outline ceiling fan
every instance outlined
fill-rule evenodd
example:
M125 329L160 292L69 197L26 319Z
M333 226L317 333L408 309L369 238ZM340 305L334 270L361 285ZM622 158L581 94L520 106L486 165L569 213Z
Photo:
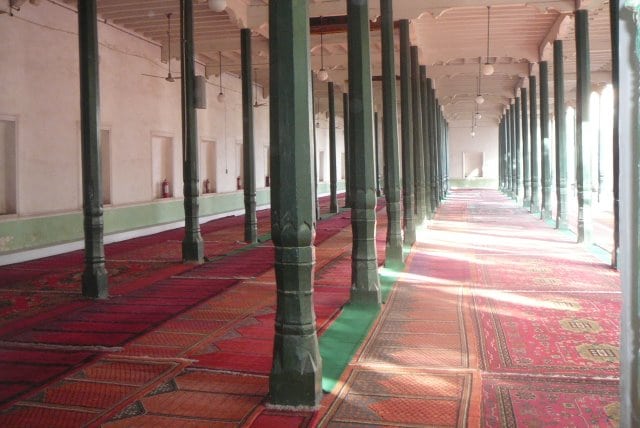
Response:
M253 83L254 89L254 102L253 106L254 108L258 108L267 105L267 103L258 103L258 99L257 88L258 88L257 81L257 70L254 70L254 85Z
M167 44L168 54L167 58L168 68L168 74L165 76L154 75L148 74L143 73L142 75L150 77L162 78L168 82L173 82L181 77L177 76L173 76L171 70L171 18L172 14L170 11L167 15Z

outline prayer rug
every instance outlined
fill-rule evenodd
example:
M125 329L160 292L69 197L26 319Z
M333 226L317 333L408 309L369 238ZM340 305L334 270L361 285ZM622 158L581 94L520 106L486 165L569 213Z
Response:
M617 377L619 368L619 316L621 303L619 294L556 294L546 293L524 294L493 291L481 294L476 290L473 297L475 320L479 333L483 368L492 372L523 373L609 377Z
M519 427L618 427L620 413L618 381L608 382L600 380L578 379L565 379L557 378L540 380L530 379L524 380L518 377L490 378L485 377L483 381L483 406L482 417L484 426Z
M348 377L338 397L320 421L319 426L348 426L357 425L380 426L418 426L465 427L470 404L470 397L472 377L470 373L435 373L424 371L404 371L400 369L392 371L377 369L354 368Z

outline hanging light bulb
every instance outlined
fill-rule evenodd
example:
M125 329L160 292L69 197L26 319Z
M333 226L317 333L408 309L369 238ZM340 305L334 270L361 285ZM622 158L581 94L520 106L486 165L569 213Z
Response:
M226 0L208 0L208 6L212 11L217 12L221 12L225 10L227 6L227 4Z
M476 120L480 120L482 117L482 115L478 112L475 113L475 118Z
M475 137L476 134L474 130L472 130L470 134L472 136L470 137Z
M485 101L484 97L480 94L479 93L475 99L475 102L480 105L481 103L482 105Z
M324 67L323 52L324 51L323 46L323 35L321 32L320 36L321 40L321 67L317 74L318 79L323 82L328 80L329 75L327 71Z
M489 58L490 36L490 14L491 6L487 6L487 43L487 48L486 61L482 67L482 73L486 76L492 75L494 72L494 67L489 62Z
M218 102L223 103L225 100L225 95L222 90L222 62L221 51L219 51L219 83L220 91L217 97Z

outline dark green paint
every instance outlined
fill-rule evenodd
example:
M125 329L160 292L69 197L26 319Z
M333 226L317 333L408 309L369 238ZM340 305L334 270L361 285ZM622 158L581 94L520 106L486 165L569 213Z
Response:
M413 141L414 179L414 192L416 204L415 208L416 218L415 220L418 225L424 223L426 219L425 185L424 172L424 146L422 128L422 104L420 86L419 55L417 46L410 46L411 68L412 107Z
M527 88L523 87L520 89L521 93L521 118L522 154L523 186L523 207L530 208L531 204L531 167L530 158L529 137L528 96Z
M422 119L422 136L424 164L424 182L425 206L427 218L431 219L433 215L433 210L431 204L431 165L430 142L429 130L430 126L429 121L430 114L429 110L428 87L426 75L426 66L420 66L420 96Z
M537 215L540 211L539 186L538 150L538 131L537 108L537 81L535 76L531 75L529 78L529 89L530 133L531 188L531 199L530 212Z
M394 269L399 269L403 266L402 245L402 217L400 197L401 193L399 148L398 141L397 124L395 55L392 0L380 0L382 20L381 28L382 46L382 72L383 122L384 177L386 205L388 222L386 242L385 266Z
M246 28L241 30L241 47L242 93L243 129L243 164L244 196L245 213L244 232L244 238L245 242L253 243L257 242L256 192L255 160L254 125L252 99L252 78L251 71L252 67L251 46L251 30Z
M563 40L556 40L554 43L554 103L556 155L556 228L564 230L568 228L568 199L567 144L567 127L565 101L564 68Z
M78 24L79 46L81 126L82 185L83 193L83 212L85 263L82 279L82 294L86 297L103 299L108 297L108 276L105 266L105 258L103 238L104 230L100 152L100 101L98 36L96 0L87 0L78 3Z
M551 145L550 135L549 102L549 86L548 65L547 61L541 61L539 65L540 77L540 116L541 148L542 153L541 164L541 171L542 187L541 218L546 221L552 218L551 200L552 182Z
M576 68L577 75L576 98L576 164L578 209L577 242L592 243L591 199L591 160L589 144L590 120L590 107L589 107L591 88L589 43L588 10L576 10L575 15Z
M411 60L409 34L409 21L405 19L400 21L400 61L401 91L401 119L403 186L404 218L404 244L412 246L416 239L415 212L414 174L413 153L412 122L412 98L411 75Z
M336 145L335 96L335 88L333 82L328 82L327 87L328 93L329 115L329 148L330 184L330 213L338 213L339 211L337 193L337 152Z
M185 236L182 242L182 261L200 263L204 262L204 244L200 232L199 218L198 159L198 147L197 120L195 104L194 36L193 0L181 0L180 5L182 51L181 49L182 78L181 83L183 163L183 179L185 222Z
M373 135L373 104L369 33L370 27L368 16L368 2L360 0L347 0L348 28L348 58L350 130L350 148L359 156L352 156L351 162L352 180L352 201L351 219L353 239L352 256L351 304L381 305L380 287L377 270L376 231L376 192L375 159Z
M272 237L275 248L275 266L277 289L277 302L273 362L269 383L269 404L288 407L316 407L321 400L322 364L318 345L313 304L313 267L315 262L313 241L315 225L314 220L312 130L313 125L310 88L309 29L308 1L304 0L274 1L269 3L270 89L270 113L271 159L273 182L271 186L271 203Z

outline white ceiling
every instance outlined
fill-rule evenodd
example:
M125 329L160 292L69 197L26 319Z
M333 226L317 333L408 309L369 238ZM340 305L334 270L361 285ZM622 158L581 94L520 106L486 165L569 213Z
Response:
M611 67L608 0L393 0L394 18L411 19L411 42L419 47L421 63L427 66L428 75L434 79L438 96L445 108L445 114L450 122L469 123L476 106L474 100L477 94L479 62L486 62L488 5L491 9L489 60L495 67L495 74L481 77L481 90L486 102L479 107L482 117L479 126L494 126L506 106L530 73L538 74L536 63L543 59L549 61L549 76L553 76L551 43L557 38L564 40L567 98L570 103L575 92L575 48L572 12L577 8L589 9L592 78L594 85L610 82ZM258 83L268 89L268 0L229 0L226 11L219 13L211 12L205 0L195 0L195 41L198 60L207 65L207 75L218 76L220 52L223 71L239 74L240 62L240 27L253 29L253 58ZM171 55L179 57L179 0L97 0L100 17L163 45L161 56L167 56L167 14L171 12ZM347 79L347 45L346 32L323 35L323 52L325 68L329 69L330 78L340 87ZM309 0L311 17L342 15L346 14L346 0ZM372 75L380 75L381 44L379 31L371 31ZM311 37L312 69L320 69L320 36L314 33ZM326 109L326 86L316 83L316 93L320 109ZM370 16L373 21L379 14L379 0L369 0ZM376 105L380 104L380 84L374 83ZM396 55L396 65L399 74L399 59Z

